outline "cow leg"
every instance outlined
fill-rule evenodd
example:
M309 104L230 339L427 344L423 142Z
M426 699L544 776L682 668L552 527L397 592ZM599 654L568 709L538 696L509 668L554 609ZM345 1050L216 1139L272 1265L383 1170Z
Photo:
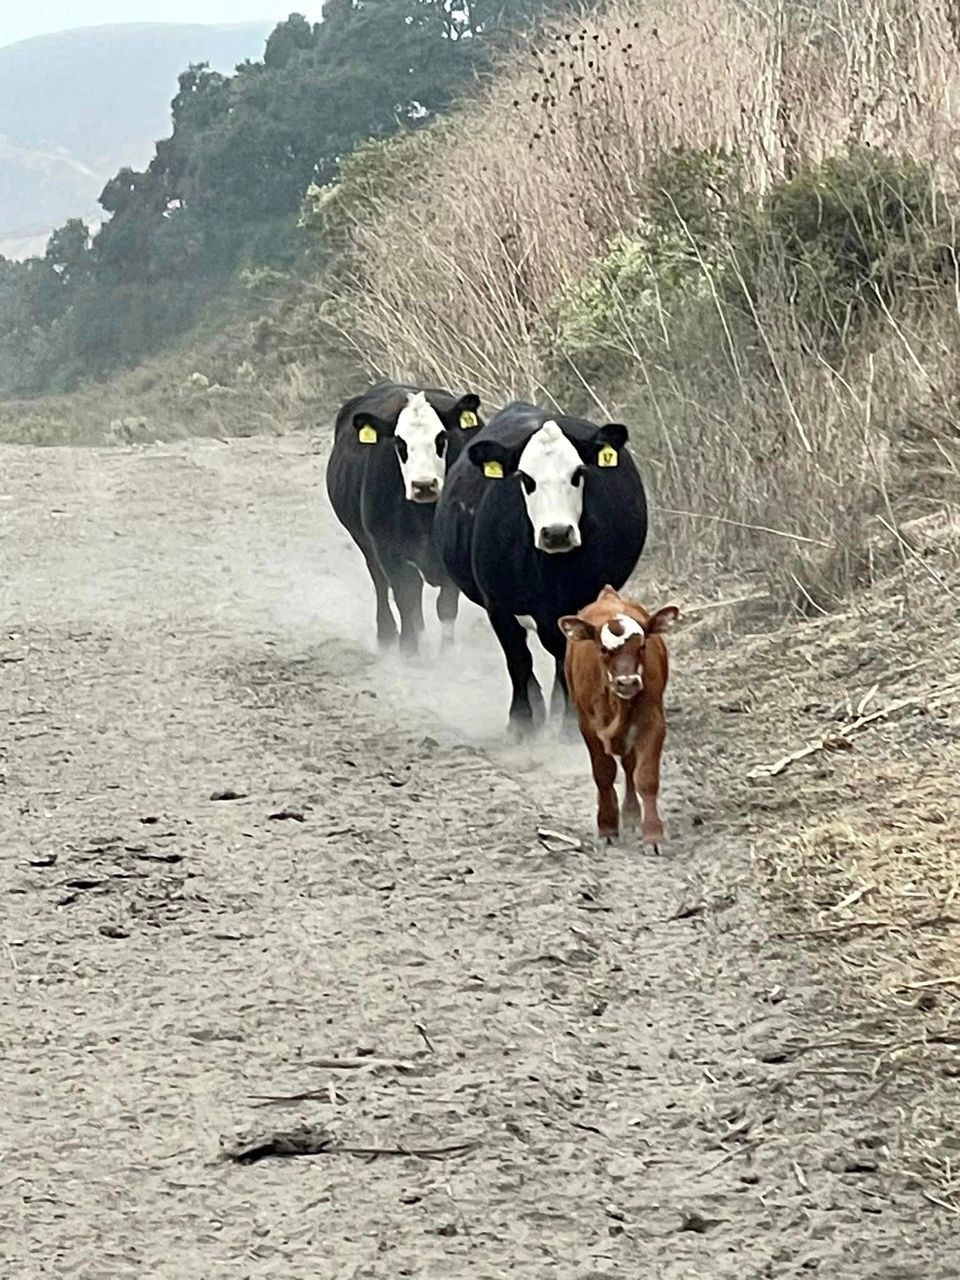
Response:
M449 651L453 647L456 621L458 612L459 598L458 588L447 578L441 584L436 606L438 618L441 624L441 652Z
M576 714L571 704L564 666L564 657L555 656L555 680L551 698L551 716L560 719L560 737L570 743L576 741L578 734L578 723Z
M543 700L539 684L534 676L532 658L527 642L527 633L513 615L488 610L488 617L504 652L513 691L509 715L510 726L519 736L523 736L533 728L535 720L543 719Z
M622 760L625 777L625 793L621 813L621 821L624 828L634 829L640 826L642 821L642 811L634 780L637 763L636 750L631 750Z
M663 828L658 809L661 753L666 731L664 722L660 720L648 727L636 749L636 763L634 771L634 784L643 802L643 843L653 846L653 851L659 854L659 842L664 838Z
M550 713L552 718L561 718L565 736L575 739L577 730L577 721L570 704L565 671L566 639L556 626L551 630L538 629L538 635L541 643L554 659L555 667L555 675L550 702Z
M551 717L557 718L562 717L566 720L569 716L569 703L564 666L564 657L554 655L555 667L555 677L551 695L550 709Z
M590 756L592 771L598 794L597 824L599 841L611 844L619 838L619 814L615 784L617 773L616 760L606 752L602 743L596 735L581 727L581 731Z
M422 605L423 579L418 569L406 560L391 559L384 562L384 569L394 595L401 621L400 634L400 651L406 654L416 654L419 647L419 640L424 628Z
M361 548L375 589L376 599L376 620L378 645L382 650L391 648L397 643L398 631L389 600L389 584L375 552Z

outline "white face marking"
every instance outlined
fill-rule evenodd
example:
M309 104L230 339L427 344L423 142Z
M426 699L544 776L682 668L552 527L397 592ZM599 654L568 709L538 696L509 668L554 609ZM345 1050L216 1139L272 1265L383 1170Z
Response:
M516 615L516 621L526 630L532 632L537 630L536 621L529 615Z
M406 447L398 456L404 487L405 497L408 501L435 502L443 488L446 471L446 446L442 455L437 453L436 441L438 435L444 431L444 426L434 409L429 405L423 392L408 394L407 404L400 413L395 428L395 435Z
M600 636L602 646L610 652L620 648L631 636L642 634L643 628L641 624L631 616L622 613L617 615L615 620L619 625L620 634L615 634L611 629L609 624L605 624L601 629Z
M535 545L539 550L551 553L569 551L582 545L579 524L583 501L583 480L573 481L582 464L579 454L554 421L548 421L530 438L519 459L519 469L534 482L533 492L523 491L528 517L534 530Z

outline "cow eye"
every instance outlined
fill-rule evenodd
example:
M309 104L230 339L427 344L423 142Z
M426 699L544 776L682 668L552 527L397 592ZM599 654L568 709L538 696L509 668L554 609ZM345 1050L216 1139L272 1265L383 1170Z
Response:
M443 457L447 446L447 437L445 433L441 432L436 436L435 445L438 456Z
M398 436L394 436L396 450L399 457L403 463L407 460L408 455L407 442Z
M532 494L535 490L537 486L536 482L533 477L521 471L519 473L523 487L527 494Z
M586 472L586 468L581 465L573 473L571 477L571 484L575 487L579 487Z

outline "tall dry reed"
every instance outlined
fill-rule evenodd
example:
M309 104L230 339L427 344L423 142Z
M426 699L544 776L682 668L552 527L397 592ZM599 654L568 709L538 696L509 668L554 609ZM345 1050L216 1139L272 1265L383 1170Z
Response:
M631 231L643 214L653 164L673 147L730 149L742 159L747 187L761 197L773 184L854 144L921 159L950 180L958 136L958 47L947 0L836 0L822 4L720 0L656 0L635 6L622 0L596 18L557 31L494 81L445 131L419 181L385 201L368 203L352 231L358 274L343 287L355 341L371 369L476 389L492 404L518 395L554 405L563 393L545 376L538 335L550 305L622 231ZM955 306L941 301L917 312L913 338L892 313L866 356L855 340L817 361L803 358L786 284L774 265L755 328L768 359L749 368L720 295L700 349L686 341L681 362L664 365L610 298L610 331L620 325L632 372L615 387L585 386L599 412L628 413L656 504L661 545L680 572L695 573L705 561L734 568L751 559L767 574L775 593L811 609L824 609L874 570L876 516L892 499L901 451L888 430L915 411L914 398L948 401L942 370L960 355ZM715 285L712 266L702 264L708 290ZM670 316L664 317L662 338L671 345Z

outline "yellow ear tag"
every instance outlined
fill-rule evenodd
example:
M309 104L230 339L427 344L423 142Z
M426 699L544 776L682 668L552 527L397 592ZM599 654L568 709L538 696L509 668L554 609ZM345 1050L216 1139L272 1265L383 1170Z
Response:
M616 467L618 464L618 455L616 450L610 445L604 445L598 452L597 462L599 467Z
M483 467L483 473L486 478L503 478L503 468L501 463L497 461L487 461Z
M471 411L463 411L460 416L460 425L462 429L469 429L477 427L478 423L478 418L476 414Z
M369 445L376 444L378 440L378 434L376 429L370 424L366 424L359 429L358 438L360 443Z

